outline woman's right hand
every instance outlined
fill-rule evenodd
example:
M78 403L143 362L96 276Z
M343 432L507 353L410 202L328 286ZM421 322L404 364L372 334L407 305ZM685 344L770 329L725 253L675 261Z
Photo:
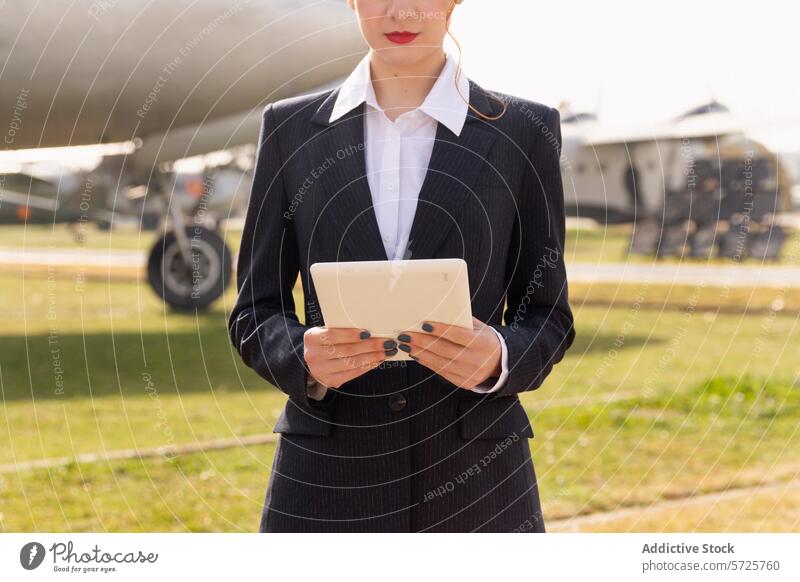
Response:
M357 328L339 328L316 326L308 329L304 334L304 357L311 376L321 384L331 388L338 388L345 383L358 377L375 368L390 355L396 352L396 344L393 350L386 347L385 342L393 342L384 338L361 337L369 333Z

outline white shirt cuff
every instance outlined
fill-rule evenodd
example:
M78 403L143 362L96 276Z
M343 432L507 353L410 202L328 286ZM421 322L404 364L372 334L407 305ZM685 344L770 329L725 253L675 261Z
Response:
M494 331L500 341L502 354L501 356L502 370L501 374L497 380L493 385L483 384L470 388L470 390L480 393L488 393L495 392L501 389L507 378L508 374L508 350L504 337L495 328L491 327L492 331Z

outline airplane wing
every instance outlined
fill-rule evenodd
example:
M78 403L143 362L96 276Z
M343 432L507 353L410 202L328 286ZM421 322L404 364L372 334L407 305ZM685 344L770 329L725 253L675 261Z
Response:
M128 159L134 169L147 170L162 162L170 162L180 159L200 155L257 142L261 122L262 106L223 117L198 125L177 127L168 131L143 136L141 146ZM331 89L340 85L347 77L341 77L299 94L305 95Z
M570 122L562 124L562 137L584 145L594 146L611 144L707 137L711 137L760 131L773 126L784 128L788 125L800 126L800 118L781 119L762 117L744 117L726 112L713 112L684 118L677 120L668 120L645 124L611 126L603 124L595 120Z
M22 165L57 160L78 165L95 165L104 155L128 154L127 163L131 169L150 171L157 164L254 143L258 138L263 108L259 107L218 118L196 125L175 127L168 131L148 134L131 142L48 148L12 150L0 152L0 172L20 172ZM299 94L304 95L335 88L347 78L341 77ZM90 159L97 159L91 164Z

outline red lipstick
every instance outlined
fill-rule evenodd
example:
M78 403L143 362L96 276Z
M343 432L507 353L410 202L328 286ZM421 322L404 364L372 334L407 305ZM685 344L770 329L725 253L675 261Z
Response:
M415 33L406 31L395 31L384 34L389 40L397 44L406 44L412 41L417 37L419 33Z

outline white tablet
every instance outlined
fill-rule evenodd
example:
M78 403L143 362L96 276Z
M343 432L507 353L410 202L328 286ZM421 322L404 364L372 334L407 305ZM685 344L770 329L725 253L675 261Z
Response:
M464 260L456 258L431 259L313 263L310 270L326 327L349 327L369 330L372 336L396 339L396 335L405 330L420 330L423 321L438 321L473 329L467 266ZM399 350L390 360L410 360L406 352Z

